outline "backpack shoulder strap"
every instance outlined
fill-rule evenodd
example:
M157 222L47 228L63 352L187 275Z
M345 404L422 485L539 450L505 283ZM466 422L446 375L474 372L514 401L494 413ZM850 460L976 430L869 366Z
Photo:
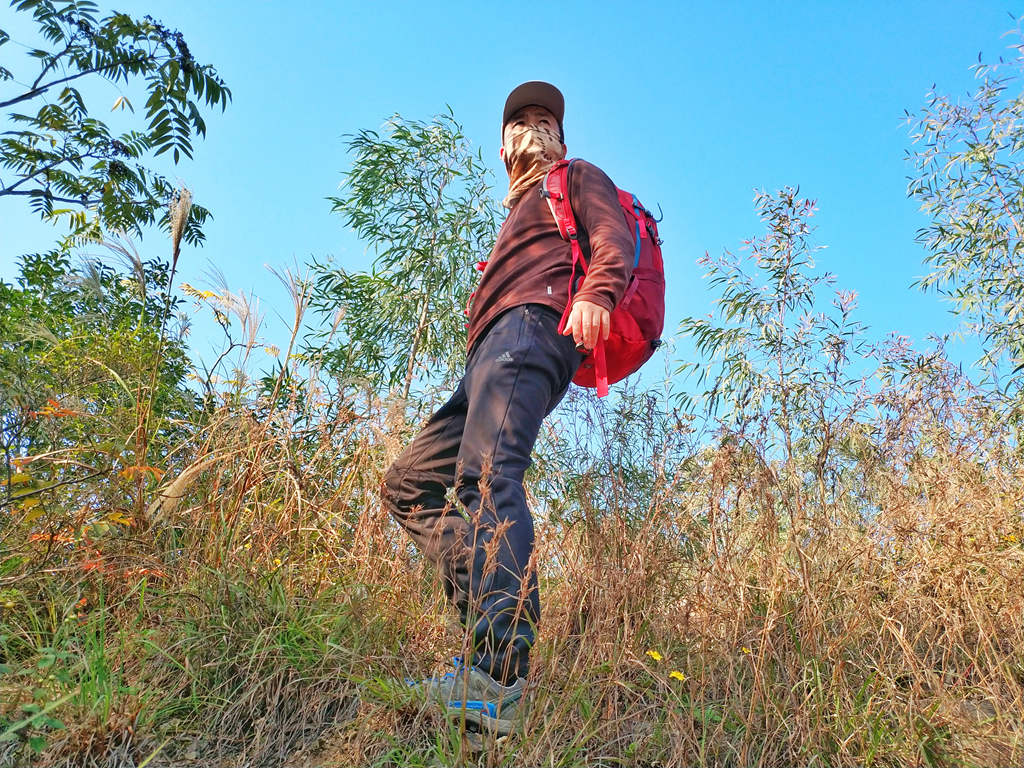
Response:
M561 236L572 245L574 268L578 262L586 275L587 263L578 240L578 230L569 195L569 172L576 159L557 161L544 177L541 193L546 200L558 227Z
M572 256L572 264L568 289L567 303L558 327L559 334L563 331L571 310L578 265L585 276L587 272L587 262L583 254L579 240L575 217L569 197L568 184L569 171L575 160L563 160L557 162L545 175L541 187L541 194L546 200L553 217L558 227L561 237L570 243Z

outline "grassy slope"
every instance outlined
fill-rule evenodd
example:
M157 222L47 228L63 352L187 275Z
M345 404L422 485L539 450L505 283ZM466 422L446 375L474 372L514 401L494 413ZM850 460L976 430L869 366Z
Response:
M924 400L911 397L828 468L773 458L737 439L694 450L688 461L657 463L644 479L605 468L574 472L554 459L540 461L533 480L535 508L552 512L538 530L544 616L532 669L536 700L523 732L478 758L485 765L1011 765L1024 759L1020 713L1024 704L1024 560L1019 459L977 413L963 411L953 426L940 422ZM13 514L0 545L4 677L0 678L0 708L9 724L58 703L0 746L0 763L109 765L214 764L356 766L462 764L460 731L407 697L401 679L428 674L464 644L443 603L439 586L380 507L376 486L407 429L400 415L373 408L320 425L322 440L296 435L288 412L260 422L226 406L190 448L187 464L202 466L176 499L154 510L149 528L119 527L94 540ZM546 433L542 458L571 455L572 426L603 418L583 402ZM557 497L574 500L553 515Z

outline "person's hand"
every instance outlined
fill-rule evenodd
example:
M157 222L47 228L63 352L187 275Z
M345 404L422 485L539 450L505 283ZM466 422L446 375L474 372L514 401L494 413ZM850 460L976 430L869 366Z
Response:
M563 331L563 335L573 335L577 348L590 353L595 348L598 338L607 340L610 332L610 312L600 305L584 300L578 300L573 304L569 318Z

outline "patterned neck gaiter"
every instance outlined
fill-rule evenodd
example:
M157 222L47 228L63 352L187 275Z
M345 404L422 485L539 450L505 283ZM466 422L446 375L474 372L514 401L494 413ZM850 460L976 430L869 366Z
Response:
M563 146L557 133L541 127L530 126L510 135L504 146L504 160L509 177L509 191L502 204L510 210L528 189L542 179L553 165L564 157Z

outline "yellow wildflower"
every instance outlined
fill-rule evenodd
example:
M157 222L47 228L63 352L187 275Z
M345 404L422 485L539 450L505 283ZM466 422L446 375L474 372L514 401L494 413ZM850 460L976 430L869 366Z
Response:
M654 650L648 650L646 653L647 656L651 657L654 661L659 662L663 659L662 655L658 651Z
M743 646L741 649L744 654L751 654L751 650L749 647Z
M282 564L282 560L279 558L274 558L273 564L274 562L275 567L280 567Z
M676 679L680 681L686 681L686 676L678 670L674 670L669 673L669 677Z

